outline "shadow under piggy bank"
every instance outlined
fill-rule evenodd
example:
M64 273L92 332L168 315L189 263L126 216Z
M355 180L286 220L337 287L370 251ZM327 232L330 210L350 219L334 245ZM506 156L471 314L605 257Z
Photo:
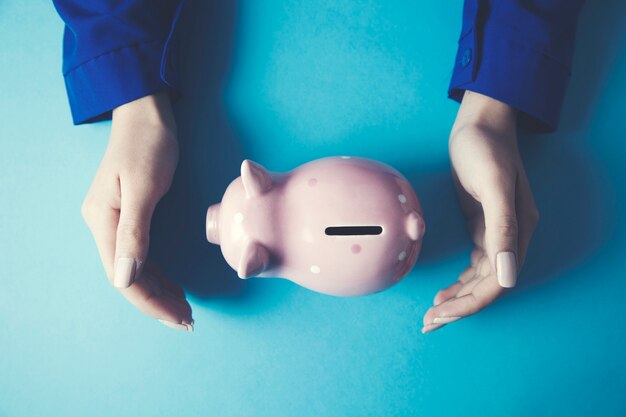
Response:
M180 163L170 191L158 206L153 220L151 254L170 276L196 297L216 299L246 298L263 286L241 281L223 258L219 247L207 243L205 232L205 215L209 205L220 201L228 184L239 175L239 167L246 154L241 135L229 120L223 101L223 92L231 67L238 5L233 2L192 2L184 13L188 28L184 35L186 59L182 74L185 96L176 106L180 146ZM590 120L589 111L606 75L606 69L619 51L618 27L625 27L626 6L619 0L613 0L602 4L588 4L583 14L574 70L576 76L570 87L559 133L548 136L520 135L520 147L541 215L517 289L510 295L519 294L519 290L556 278L565 278L564 272L585 260L608 239L615 217L612 201L613 186L602 172L601 166L587 150L592 148L582 133ZM428 161L415 161L423 169L411 172L399 167L413 185L423 205L427 229L423 247L416 269L423 263L442 262L461 251L469 250L470 246L447 163L428 167ZM457 277L450 277L451 284Z
M225 190L230 182L239 175L239 166L244 158L240 143L240 136L230 122L224 107L222 94L229 74L232 58L237 12L235 2L188 2L181 17L183 31L178 34L183 56L180 60L184 97L175 104L179 135L180 151L179 164L170 190L157 207L152 226L150 255L172 279L181 284L187 292L199 297L243 297L249 287L242 282L224 260L219 247L207 243L205 225L206 212L209 205L220 201Z

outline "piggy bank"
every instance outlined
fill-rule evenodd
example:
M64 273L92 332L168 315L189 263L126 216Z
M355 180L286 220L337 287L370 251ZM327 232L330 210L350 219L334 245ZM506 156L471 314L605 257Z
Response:
M413 267L420 251L425 228L421 206L415 193L408 181L392 167L373 160L351 157L328 157L307 163L287 173L270 172L258 164L245 159L241 166L241 175L228 186L221 202L208 207L206 223L208 242L220 245L224 258L242 279L252 277L276 277L285 278L314 291L337 296L352 296L369 294L386 289L403 278Z

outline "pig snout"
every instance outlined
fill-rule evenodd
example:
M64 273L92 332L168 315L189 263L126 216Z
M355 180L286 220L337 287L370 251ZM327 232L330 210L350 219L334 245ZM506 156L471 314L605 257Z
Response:
M219 219L220 203L209 206L207 211L206 224L206 228L207 240L211 243L219 245L220 244L219 235L219 228L218 223Z

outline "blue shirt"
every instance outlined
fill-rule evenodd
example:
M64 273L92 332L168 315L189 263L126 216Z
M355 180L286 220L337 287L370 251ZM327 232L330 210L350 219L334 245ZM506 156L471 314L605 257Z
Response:
M177 65L180 48L178 22L184 0L53 0L58 12L66 24L63 45L63 73L74 124L110 119L112 109L144 96L165 90L177 91L180 86Z
M463 23L452 77L448 95L459 102L466 90L477 92L507 103L518 110L520 124L534 130L547 131L556 129L570 73L578 14L585 0L466 0L463 12ZM78 124L110 118L112 109L135 99L163 90L176 90L180 87L177 63L181 46L178 41L178 21L185 0L54 0L54 4L66 24L63 54L63 72L74 123Z
M570 74L574 48L577 18L585 0L465 0L463 14L463 22L454 69L448 93L449 97L461 102L465 90L483 94L503 102L518 110L518 123L533 131L554 131L558 125L559 117Z

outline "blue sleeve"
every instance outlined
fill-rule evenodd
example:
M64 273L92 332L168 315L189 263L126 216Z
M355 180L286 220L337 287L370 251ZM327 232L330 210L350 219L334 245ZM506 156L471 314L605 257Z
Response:
M585 0L466 0L463 12L463 24L453 73L449 89L449 97L460 102L466 90L483 94L503 102L518 110L519 125L534 131L552 131L557 128L561 109L570 74L575 40L577 17Z
M56 8L66 25L63 42L63 73L74 125L111 118L111 110L123 104L156 92L166 90L175 91L178 87L176 34L175 27L185 0L53 0Z

